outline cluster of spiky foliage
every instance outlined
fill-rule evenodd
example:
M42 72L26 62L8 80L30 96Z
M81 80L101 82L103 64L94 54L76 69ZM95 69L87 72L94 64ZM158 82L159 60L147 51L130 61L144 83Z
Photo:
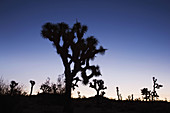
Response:
M141 94L144 95L144 98L147 102L148 98L150 101L151 91L148 90L148 88L144 88L142 89L141 90Z
M105 81L101 80L94 79L92 84L92 82L90 82L90 86L88 87L94 88L97 92L97 96L99 96L100 89L101 90L107 89L108 88L104 86L104 82Z
M89 65L89 61L94 59L96 54L101 53L103 55L106 49L104 49L101 45L97 50L98 40L92 36L89 37L85 39L84 40L83 36L87 31L87 26L83 25L82 25L78 22L76 22L72 28L68 28L70 27L66 24L62 22L57 24L47 23L42 27L43 29L41 33L43 37L48 39L52 42L56 49L58 54L60 55L62 60L65 67L65 71L66 77L69 76L71 76L73 81L73 79L80 70L83 79L83 83L86 84L88 83L88 80L94 76L98 76L102 74L100 72L99 70L99 66ZM88 77L86 71L87 70L91 70L92 72ZM72 71L70 65L73 64L74 64L74 68ZM67 71L68 73L68 74L66 73ZM62 45L61 43L62 41Z
M9 94L13 95L14 88L19 84L14 81L11 81L10 87L11 89L11 93Z

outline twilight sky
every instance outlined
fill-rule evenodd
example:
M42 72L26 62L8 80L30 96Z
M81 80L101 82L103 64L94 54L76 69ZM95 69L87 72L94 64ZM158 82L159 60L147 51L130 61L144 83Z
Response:
M20 83L25 85L26 90L29 91L30 85L29 80L32 79L36 81L34 93L38 92L41 84L45 81L47 77L50 77L52 82L56 82L58 75L64 72L63 66L60 58L55 49L49 41L42 38L40 34L41 26L47 22L57 23L62 22L68 23L71 27L76 21L77 18L82 24L88 25L88 30L85 36L95 36L104 47L108 49L108 50L104 56L98 55L92 64L97 64L101 67L102 76L97 79L104 79L105 84L108 88L105 96L116 98L116 87L118 86L124 100L129 95L134 94L134 98L141 97L140 89L146 87L152 90L152 77L154 76L159 80L157 81L165 86L157 91L160 96L160 99L168 98L170 101L170 44L170 2L167 0L83 0L14 0L1 0L0 3L0 75L9 83L10 80L15 80ZM93 96L97 93L92 89L79 83L80 86L73 92L73 96L77 98L77 91L81 91L81 95L85 95L86 97Z

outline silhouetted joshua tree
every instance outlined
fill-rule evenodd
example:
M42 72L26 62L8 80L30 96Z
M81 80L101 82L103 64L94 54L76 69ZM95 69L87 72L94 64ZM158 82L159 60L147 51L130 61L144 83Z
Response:
M52 89L49 84L50 84L50 78L48 77L45 83L42 84L40 88L43 92L44 93L49 93L53 90Z
M147 102L148 98L150 101L151 91L148 90L148 88L144 88L142 89L141 90L142 95L144 95L144 98Z
M101 80L94 79L92 84L92 82L90 82L90 86L89 87L93 88L97 91L97 95L95 96L99 96L100 89L101 90L107 89L107 87L104 87L104 82L105 81Z
M103 90L100 95L103 97L105 94L105 92Z
M80 91L77 91L78 97L79 98L81 98Z
M57 86L57 90L58 92L56 93L60 94L64 94L65 92L65 85L64 74L60 75L59 74L57 81L57 82L56 86L57 84L56 88Z
M30 97L32 94L34 84L35 86L35 81L31 80L30 79L31 86Z
M129 101L133 101L133 93L132 95L128 95L127 101L128 100Z
M131 96L131 99L133 102L134 98L133 93Z
M62 22L62 23L53 24L51 23L47 23L42 26L42 30L41 33L44 38L49 39L57 50L57 54L59 54L62 60L63 64L65 68L65 72L64 72L66 80L66 103L64 109L67 112L71 112L71 105L70 107L71 101L71 91L72 83L78 72L81 72L81 77L83 78L83 82L84 84L88 84L90 78L101 75L99 68L99 66L91 65L89 64L90 60L94 60L96 54L101 53L99 54L104 54L106 49L104 49L101 45L98 49L97 47L98 43L98 40L92 36L89 37L85 39L83 36L87 31L87 26L83 25L80 24L82 23L76 22L71 29L68 25L68 24ZM87 75L87 70L91 70L91 74Z
M13 95L14 88L19 84L14 81L11 81L10 88L11 88L10 95Z
M120 93L119 95L119 87L116 87L116 89L118 100L122 100L122 97Z
M156 89L161 89L159 88L163 87L163 85L159 85L159 84L155 82L157 82L157 78L156 80L154 76L153 79L153 87L152 96L152 100L153 102L155 97L158 98L159 96L156 91Z
M53 91L54 94L56 94L58 89L56 84L52 84L51 87Z
M121 101L123 98L121 94L118 95L121 95L119 96Z

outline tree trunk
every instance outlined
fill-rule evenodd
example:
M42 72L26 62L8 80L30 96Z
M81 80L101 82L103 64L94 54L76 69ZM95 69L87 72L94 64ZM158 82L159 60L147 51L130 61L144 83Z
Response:
M73 113L73 111L71 99L71 90L72 80L72 76L67 74L68 73L65 73L66 81L66 86L65 99L64 112L67 113Z
M33 86L31 86L30 97L32 94Z
M10 94L12 97L13 93L13 88L11 88Z
M99 91L101 90L97 90L97 96L99 96Z

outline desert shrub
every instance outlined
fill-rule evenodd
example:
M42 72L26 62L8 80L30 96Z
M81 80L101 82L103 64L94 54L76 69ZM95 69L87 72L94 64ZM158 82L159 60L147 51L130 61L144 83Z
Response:
M0 81L0 95L6 95L10 93L10 89L8 84L7 86L7 82L6 84L4 80L1 76Z

